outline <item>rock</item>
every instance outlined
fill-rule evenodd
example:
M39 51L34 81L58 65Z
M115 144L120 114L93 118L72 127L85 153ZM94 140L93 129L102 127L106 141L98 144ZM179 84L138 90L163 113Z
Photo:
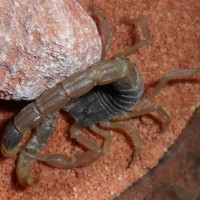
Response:
M1 0L0 3L0 64L0 99L29 100L34 99L48 88L52 87L63 79L80 70L82 70L99 60L101 52L101 41L95 23L90 17L75 0L46 0L42 1L38 0L31 1L27 0Z

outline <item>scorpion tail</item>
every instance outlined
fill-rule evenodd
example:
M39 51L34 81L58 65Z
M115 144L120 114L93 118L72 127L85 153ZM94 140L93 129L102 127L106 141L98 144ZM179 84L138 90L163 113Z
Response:
M11 157L15 155L19 152L20 148L18 145L21 140L23 136L16 128L13 123L14 122L10 122L6 127L4 131L1 143L1 153L6 157Z

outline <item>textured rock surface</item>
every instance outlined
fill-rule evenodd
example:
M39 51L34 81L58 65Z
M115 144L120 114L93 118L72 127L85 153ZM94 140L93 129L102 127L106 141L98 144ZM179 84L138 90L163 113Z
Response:
M95 23L75 0L62 0L56 1L52 0L44 1L39 0L31 1L26 0L22 1L14 0L2 0L0 3L0 64L0 98L5 99L23 99L28 100L36 98L40 94L49 87L53 86L65 77L70 75L79 70L89 66L93 63L99 61L101 50L101 43Z

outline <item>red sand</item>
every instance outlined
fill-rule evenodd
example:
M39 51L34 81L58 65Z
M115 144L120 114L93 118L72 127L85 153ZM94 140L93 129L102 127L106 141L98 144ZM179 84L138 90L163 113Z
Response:
M54 199L72 200L76 199L81 200L110 200L117 196L131 184L143 176L148 170L156 165L170 145L174 143L195 109L199 105L200 81L173 81L173 84L168 84L156 98L152 103L161 105L171 116L172 121L165 134L161 135L157 121L149 117L143 117L127 120L123 122L133 124L139 128L145 146L141 153L140 157L134 165L127 169L126 168L131 156L133 149L129 144L125 135L119 132L111 131L113 138L111 147L108 153L95 163L89 166L68 170L62 170L51 168L39 162L33 166L33 175L37 177L39 181L37 184L24 190L18 184L15 175L16 158L5 159L1 158L0 172L1 184L0 195L0 199L35 199L39 200ZM120 17L130 17L132 18L143 17L147 19L152 36L152 43L145 48L141 49L129 58L136 63L143 76L148 94L154 85L163 75L172 70L185 68L200 67L200 18L199 14L200 10L200 5L198 1L192 0L186 0L176 1L168 0L158 1L154 0L148 1L114 0L100 0L95 2L97 6L104 10L110 21L110 25L112 30L113 40L111 48L108 54L109 57L132 43L133 33L129 27L119 23ZM45 153L49 152L64 153L68 155L72 155L81 150L73 141L69 139L68 126L71 121L69 118L62 115L56 130L47 147ZM13 107L5 109L1 106L0 120L1 118L1 128L5 127L5 123L16 111L15 104L13 101ZM81 4L88 1L81 0ZM195 76L199 80L200 75Z

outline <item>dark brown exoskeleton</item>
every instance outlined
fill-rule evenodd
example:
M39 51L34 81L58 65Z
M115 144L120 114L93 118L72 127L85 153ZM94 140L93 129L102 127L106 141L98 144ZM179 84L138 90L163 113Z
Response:
M51 166L59 168L69 168L88 165L98 159L109 149L111 142L111 136L108 132L97 127L96 123L102 127L133 130L133 137L137 151L136 150L135 157L138 155L143 145L137 130L133 126L123 125L116 122L118 120L135 117L156 111L163 120L163 131L170 122L170 118L163 108L157 105L148 106L147 104L155 97L171 78L182 76L188 76L200 72L200 69L189 69L173 71L165 75L160 81L148 98L141 99L144 92L144 86L142 78L135 64L130 61L126 57L134 52L150 43L151 39L147 24L144 19L134 19L132 20L124 19L124 22L131 24L138 23L145 38L114 57L110 60L105 60L105 56L110 45L111 39L110 32L107 20L102 11L93 6L90 0L92 13L102 18L102 26L105 40L102 51L102 57L100 61L84 71L79 72L67 78L52 88L46 91L33 102L28 105L20 111L13 121L7 125L3 134L1 147L1 151L4 156L9 157L19 153L16 173L20 184L25 187L32 185L37 181L30 176L30 169L35 160L40 160ZM50 155L40 155L41 150L45 147L50 137L53 133L59 116L57 111L62 110L69 112L76 123L70 127L70 136L89 150L72 159L60 154ZM81 134L81 127L87 127L105 139L102 147L96 144ZM19 144L23 137L23 133L31 129L36 130L26 145L20 148Z

